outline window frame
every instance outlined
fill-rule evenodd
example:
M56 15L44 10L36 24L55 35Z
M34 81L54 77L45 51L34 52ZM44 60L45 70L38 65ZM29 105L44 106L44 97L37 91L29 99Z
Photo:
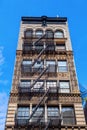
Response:
M76 123L75 113L74 106L62 106L61 113L62 111L62 115L63 121L62 119L62 124L67 125L75 125ZM65 115L63 115L63 109L67 108L65 109L71 109L72 107L72 111L73 110L71 114L69 113L68 115L68 113ZM64 123L64 119L68 120L66 119L68 119L69 122L71 118L73 123Z
M40 116L40 119L41 117L40 122L44 122L45 120L45 110L44 106L40 106L34 114L32 118L31 117L31 122L37 122L37 119L38 121ZM32 108L32 112L33 112L36 106L33 106ZM41 109L42 109L42 110L41 111ZM39 112L39 110L40 110L40 111ZM41 116L41 114L42 114L42 115Z
M53 30L49 29L48 28L45 32L46 36L46 38L54 38L54 34Z
M64 34L63 30L56 30L54 34L54 38L64 38ZM59 34L56 34L57 33Z
M31 72L31 70L32 60L30 59L23 59L22 62L21 66L22 65L21 67L23 68L21 68L23 72L27 73L30 72Z
M48 72L51 73L55 73L57 71L56 68L56 60L46 60L46 65L48 68L47 73ZM48 66L49 66L50 67L48 67Z
M33 36L33 29L26 29L26 31L24 33L24 37L27 38L32 38ZM30 33L29 34L29 32L30 32ZM27 33L28 33L28 34L27 35Z
M65 43L56 43L56 50L61 51L66 50L66 46Z
M62 93L70 93L71 92L70 87L70 81L69 80L65 81L67 80L60 80L59 83L59 92ZM67 83L68 85L64 87L63 88L63 84L61 87L61 83ZM64 90L65 90L65 91L64 92Z
M27 80L23 79L20 81L20 87L23 88L29 88L31 85L31 80ZM23 82L24 82L24 83L23 84Z
M60 111L58 106L47 106L47 118L48 120L53 119L55 120L56 118L57 120L60 115ZM56 111L55 112L55 110L56 110ZM58 111L57 112L57 110L58 110Z
M17 113L17 119L29 119L30 113L30 108L29 107L21 106L19 108L18 106ZM25 108L29 110L27 111L22 110L23 109ZM29 116L24 116L26 115L26 111L28 115ZM20 110L20 109L21 109L21 110Z
M58 72L64 72L62 73L67 72L68 72L68 65L66 60L58 60L57 63L58 70L57 68ZM63 65L58 65L61 64ZM64 66L64 64L65 64L65 65Z
M43 30L41 29L37 29L35 32L35 36L38 38L41 38L39 37L43 36Z

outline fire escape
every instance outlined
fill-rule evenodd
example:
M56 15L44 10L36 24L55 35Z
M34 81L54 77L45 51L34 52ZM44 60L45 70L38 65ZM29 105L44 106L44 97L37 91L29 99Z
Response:
M53 38L52 34L46 34L42 36L32 44L30 44L30 45L26 47L24 45L24 53L31 51L34 53L38 52L37 58L35 58L35 59L28 67L27 65L28 71L29 73L33 75L34 73L38 72L39 75L38 76L30 86L26 88L21 87L21 86L19 83L18 89L18 93L21 94L25 93L25 94L27 93L31 95L36 94L34 93L38 93L40 94L41 92L41 96L40 99L38 103L33 110L28 119L27 118L25 122L24 120L24 125L22 122L22 125L26 126L31 127L35 125L39 125L39 127L41 123L43 127L43 123L44 125L44 130L48 130L48 128L52 126L59 127L61 124L61 117L59 113L59 117L56 119L50 119L46 122L41 119L44 117L44 108L41 114L39 116L36 121L33 122L32 118L33 119L35 114L38 110L43 102L43 101L46 102L49 100L50 100L51 94L57 95L55 96L58 97L58 86L56 86L55 90L51 87L47 88L47 86L44 90L44 84L45 80L39 89L36 88L36 90L34 87L39 80L40 82L41 77L45 75L45 78L51 71L55 74L57 71L57 65L55 65L55 70L52 71L53 66L49 64L50 65L44 66L40 66L35 70L34 68L35 64L41 61L41 57L43 53L45 55L49 53L50 53L50 54L54 52L55 51L55 47L53 42ZM21 124L19 122L21 121L16 120L16 125L17 125ZM44 47L42 44L39 44L44 42L42 42L43 38L45 41ZM22 69L24 69L23 67L22 65Z

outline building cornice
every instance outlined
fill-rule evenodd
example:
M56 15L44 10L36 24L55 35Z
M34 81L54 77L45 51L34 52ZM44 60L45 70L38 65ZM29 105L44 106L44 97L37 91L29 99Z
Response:
M57 22L66 22L67 21L67 17L52 17L43 16L39 17L21 17L21 20L24 21L37 22L43 22L41 21L52 22L50 23L54 22L52 23Z

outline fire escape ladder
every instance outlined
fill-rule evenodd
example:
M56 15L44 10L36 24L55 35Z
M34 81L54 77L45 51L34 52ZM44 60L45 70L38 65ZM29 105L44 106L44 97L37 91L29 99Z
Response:
M44 86L44 82L40 88L39 89L39 93L41 90L41 93Z
M48 130L48 128L52 121L50 120L52 119L50 119L47 124L44 130Z
M36 111L43 101L49 90L48 88L47 90L42 97L39 102L36 106L34 110L30 116L29 119L30 120L33 116Z
M34 42L34 45L38 45L37 44L41 39L45 37L46 34L45 34L41 36L38 40Z
M35 81L30 87L31 88L33 88L36 83L42 76L47 70L49 66L47 67L41 72L39 76Z
M45 112L44 110L43 110L37 121L37 124L39 122L40 124L41 119L42 119Z
M45 48L43 48L35 60L32 64L33 67L34 65L38 60L43 53L46 49L48 46L45 46Z

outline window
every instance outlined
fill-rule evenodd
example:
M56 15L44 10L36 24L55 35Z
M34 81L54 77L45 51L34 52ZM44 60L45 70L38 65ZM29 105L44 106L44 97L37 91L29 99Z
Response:
M27 30L25 32L25 38L31 38L33 35L33 30L31 29Z
M47 108L48 120L52 119L50 120L54 120L58 119L59 115L59 108L57 107L49 107Z
M64 35L63 31L59 30L57 30L54 35L55 38L63 38L64 36Z
M18 124L22 125L26 125L29 121L28 118L29 120L29 114L30 116L29 111L29 107L19 107L17 113L17 118Z
M31 51L33 47L32 43L24 43L23 46L23 52L27 52Z
M70 91L70 86L69 81L59 81L60 91L62 93L69 93Z
M22 65L31 65L31 62L33 61L29 60L23 60Z
M65 61L58 61L58 71L61 72L67 72L68 70L67 66L67 62Z
M46 37L49 38L53 38L54 36L54 34L52 30L46 30Z
M30 60L23 60L22 63L22 71L28 73L26 72L31 72L31 65L32 61Z
M47 88L52 87L53 88L57 87L57 81L47 81L46 84L47 84Z
M30 87L31 83L30 80L21 80L20 85L20 87L27 88L25 87Z
M44 121L44 117L45 113L44 107L39 107L36 111L32 118L32 122L43 122ZM36 107L33 107L33 112L35 108Z
M48 42L47 40L46 44L47 48L46 47L46 52L50 52L48 51L53 52L55 51L55 46L53 42L51 41Z
M53 60L48 60L47 59L46 64L48 67L48 72L52 72L51 73L56 71L56 67L55 63L57 63Z
M36 46L35 44L35 50L39 52L44 48L44 45L42 41L40 44L39 42Z
M40 38L43 34L43 30L37 30L35 33L36 37Z
M53 60L47 60L46 62L47 66L51 65L55 65L55 61Z
M73 107L62 107L62 114L63 118L62 116L63 120L63 124L70 125L74 125L75 124L75 120L74 109Z
M66 49L65 46L65 44L56 44L56 50L57 50L61 51Z
M46 83L46 87L51 89L48 90L51 92L55 92L53 93L57 92L57 81L52 80L54 81L50 80L49 82L49 79Z

